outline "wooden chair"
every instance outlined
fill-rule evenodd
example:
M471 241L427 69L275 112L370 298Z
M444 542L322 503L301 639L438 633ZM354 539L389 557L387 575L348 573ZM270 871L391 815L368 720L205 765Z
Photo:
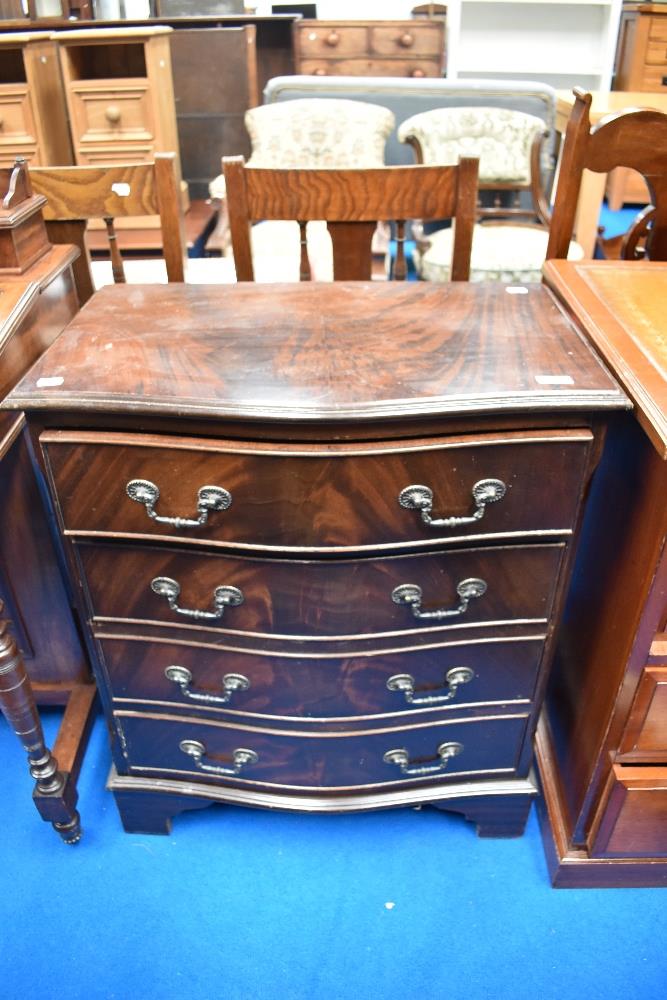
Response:
M440 107L416 115L402 122L398 131L399 140L413 147L418 164L452 164L461 155L478 156L480 161L478 189L482 196L477 207L478 223L474 229L471 260L471 281L498 280L521 284L540 280L547 247L550 209L542 178L546 168L544 142L550 133L543 120L519 110L479 106ZM449 280L449 263L452 235L449 229L441 229L419 240L418 270L424 279L436 281ZM583 257L583 249L572 243L568 256Z
M450 218L456 220L452 254L452 280L468 280L471 244L475 213L478 160L462 158L457 166L439 167L418 166L339 170L335 169L295 170L252 168L246 166L242 157L230 157L222 160L228 198L231 236L238 281L254 281L250 231L253 221L269 219L298 221L301 237L300 280L310 280L306 238L306 221L326 220L333 246L333 280L371 280L371 241L378 221L396 221L397 253L393 277L398 280L406 278L407 269L404 252L405 221L415 218L435 219Z
M567 126L552 217L547 258L564 258L574 227L583 169L605 174L616 167L632 168L642 174L649 190L652 203L641 212L627 233L621 249L621 257L625 259L647 258L657 260L667 260L667 114L651 110L631 109L607 116L594 126L590 124L591 95L576 87L574 92L576 100Z
M90 257L85 242L85 231L88 220L103 219L106 224L111 257L114 282L126 281L125 267L117 245L113 220L123 217L159 215L163 241L163 252L168 282L184 282L184 262L186 251L182 209L175 170L175 153L156 154L154 162L96 167L34 167L29 171L34 193L47 198L43 213L51 241L55 243L73 243L82 250L75 276L80 302L84 303L93 293L95 287L92 274Z

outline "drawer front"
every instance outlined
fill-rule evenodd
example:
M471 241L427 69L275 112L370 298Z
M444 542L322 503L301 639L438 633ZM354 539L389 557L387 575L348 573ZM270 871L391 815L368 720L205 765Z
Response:
M5 144L2 139L2 133L0 130L0 167L7 167L14 168L17 156L24 158L30 164L34 166L40 165L40 161L36 145L20 146L13 142Z
M317 656L264 651L249 651L232 646L150 640L137 636L118 638L103 634L99 641L113 699L120 701L150 702L216 713L313 721L397 714L419 715L436 710L531 700L543 649L542 636L525 639L498 639L414 647L393 651L358 651L347 656L321 654Z
M667 17L662 16L651 18L649 30L649 37L651 41L660 41L667 42Z
M75 145L95 143L127 144L133 142L150 142L155 138L150 89L146 81L140 81L119 85L113 81L78 82L71 85L71 106Z
M662 40L650 41L646 50L646 63L650 65L657 65L663 67L663 72L667 73L667 37Z
M404 25L380 25L370 29L371 50L374 55L387 56L393 55L421 59L427 57L442 57L444 49L444 30L438 25L422 25L409 23Z
M629 767L615 764L598 814L601 818L596 828L590 847L591 857L608 858L623 857L660 858L667 857L667 767Z
M76 157L78 165L105 166L113 164L133 164L144 163L153 159L155 150L153 145L144 143L134 143L130 144L105 145L86 147L76 147Z
M667 91L667 67L661 66L651 67L647 65L643 74L641 89L642 91L659 92Z
M619 762L627 760L649 763L656 762L667 763L667 667L649 666L644 669L626 729L622 740L618 757Z
M71 435L66 432L47 432L41 437L66 531L122 533L277 548L359 548L382 545L429 544L438 539L534 531L568 532L574 524L591 436L586 430L560 434L542 433L443 439L438 442L368 446L294 447L254 447L240 443L130 435ZM212 486L228 495L222 508L198 512L200 490ZM403 492L412 487L424 487L432 495L423 508L424 491ZM138 482L149 483L149 493L134 485Z
M27 87L11 85L0 85L0 151L6 146L11 146L15 158L17 154L16 146L36 146L37 141L33 114Z
M349 58L345 59L303 58L299 65L299 72L306 75L359 76L403 77L413 78L440 77L440 61L406 56L406 59L370 58Z
M275 560L187 553L169 548L141 548L80 544L78 548L88 586L93 615L98 619L130 620L219 629L253 635L279 635L304 638L350 637L367 634L392 634L457 625L522 620L543 622L550 614L563 544L472 549L379 559L335 560Z
M205 723L192 719L121 712L114 715L122 730L131 772L197 776L198 780L220 784L247 783L296 788L340 791L356 787L453 779L466 775L513 773L516 769L526 727L526 716L479 719L408 728L395 727L350 734L287 733L265 728L242 727L224 723ZM404 751L404 758L384 758L393 751ZM249 751L254 757L242 759L235 751ZM413 773L428 767L428 773Z
M329 57L366 56L368 52L368 29L362 25L334 25L323 22L318 26L305 25L301 26L295 26L298 38L298 44L302 58Z

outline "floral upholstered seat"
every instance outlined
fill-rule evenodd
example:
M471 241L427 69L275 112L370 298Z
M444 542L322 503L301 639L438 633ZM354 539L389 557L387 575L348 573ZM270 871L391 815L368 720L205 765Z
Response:
M325 169L366 168L383 166L386 141L395 124L394 114L384 107L354 100L315 98L306 98L260 106L246 111L245 122L251 141L252 149L248 167ZM251 234L257 281L299 281L300 240L298 223L291 221L273 221L256 224ZM325 222L309 222L308 227L308 247L312 273L315 280L332 280L333 270L331 243ZM223 174L211 181L209 188L211 197L223 201L226 195Z
M545 125L540 118L515 110L479 107L438 108L416 115L402 123L398 131L399 139L415 147L419 162L430 164L448 164L457 162L459 156L477 156L479 160L479 190L495 192L491 205L480 206L481 222L476 225L473 237L470 280L474 281L493 280L522 283L540 280L548 239L549 206L541 184L541 168L545 166L543 144ZM426 236L423 247L417 252L417 269L423 279L435 281L448 281L452 239L452 229L443 229ZM569 255L576 260L583 256L583 249L573 242ZM519 202L522 191L531 196L528 206Z

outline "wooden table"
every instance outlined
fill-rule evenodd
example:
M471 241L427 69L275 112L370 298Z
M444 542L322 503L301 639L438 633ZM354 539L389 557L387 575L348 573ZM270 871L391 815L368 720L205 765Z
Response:
M95 668L112 735L114 767L110 781L126 830L167 833L174 814L215 801L309 812L336 812L426 804L462 812L487 836L520 835L535 789L531 779L532 741L587 486L600 453L604 423L628 401L541 284L517 290L500 284L339 282L331 284L200 286L112 286L99 292L12 394L7 405L24 408L62 534L78 607L96 655Z
M538 759L545 795L543 834L555 886L667 885L667 322L667 264L655 262L570 262L553 260L545 264L545 278L615 374L634 403L635 411L613 421L604 455L596 477L539 732Z
M575 232L576 239L583 247L587 257L593 257L599 221L600 209L604 196L607 175L584 170L581 186ZM663 93L613 91L611 92L594 92L590 113L590 120L593 125L606 115L628 108L649 108L667 112L667 94ZM568 120L574 103L573 94L568 91L557 91L556 128L564 138Z

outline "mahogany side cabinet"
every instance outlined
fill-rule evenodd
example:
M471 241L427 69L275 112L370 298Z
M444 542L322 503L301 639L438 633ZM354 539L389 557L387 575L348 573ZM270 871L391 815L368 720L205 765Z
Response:
M595 478L537 740L537 758L544 791L543 834L555 886L666 886L667 882L667 355L665 340L665 303L667 299L667 263L647 262L550 261L545 266L546 280L617 377L634 404L634 410L612 421L603 459Z
M5 405L26 411L33 446L57 520L111 735L113 761L110 782L126 830L165 834L180 811L219 802L310 812L339 812L423 804L463 812L485 836L519 836L537 788L531 773L534 735L583 508L610 416L628 407L627 398L544 286L355 283L280 285L108 287L94 296L10 395Z

